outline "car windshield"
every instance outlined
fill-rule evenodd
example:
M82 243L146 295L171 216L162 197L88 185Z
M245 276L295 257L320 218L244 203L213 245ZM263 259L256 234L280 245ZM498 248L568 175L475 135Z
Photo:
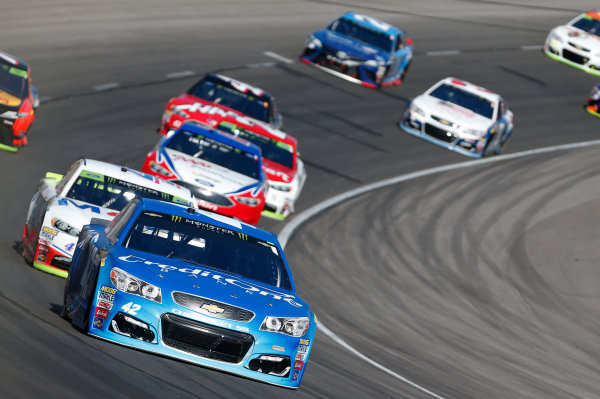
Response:
M1 90L15 97L18 104L14 105L19 105L22 99L26 97L28 93L28 74L27 70L22 69L15 67L15 66L0 59L0 90ZM5 102L0 95L0 103Z
M167 193L119 179L84 170L80 174L68 192L66 197L85 202L101 207L119 211L132 199L137 195L143 197L161 200L189 206L191 202Z
M290 169L293 169L294 161L294 148L290 145L275 139L264 136L230 122L222 121L217 127L218 129L240 137L255 144L261 148L262 157L266 159L284 166Z
M228 169L255 179L259 179L260 175L259 164L259 158L255 155L243 150L201 135L190 132L186 130L179 130L171 139L167 144L166 148L172 149L186 154L198 159L204 160L219 165Z
M600 22L599 20L587 15L583 15L583 16L572 24L572 26L591 34L596 36L600 36Z
M124 247L165 257L177 259L235 275L291 291L291 283L283 260L276 245L246 234L189 218L156 212L144 211L140 215L131 228L124 242Z
M245 92L239 91L218 81L214 81L209 78L205 78L200 81L189 90L187 94L231 108L253 118L267 123L271 123L270 116L270 109L271 105L269 102L254 95L250 89Z
M430 96L455 104L472 111L487 118L492 119L494 111L495 104L489 100L485 98L461 89L452 85L444 83L439 86L430 93L429 94Z
M392 43L393 41L391 37L388 33L378 31L367 28L353 21L344 18L340 18L332 23L330 30L353 38L371 45L388 52L390 52L392 48Z

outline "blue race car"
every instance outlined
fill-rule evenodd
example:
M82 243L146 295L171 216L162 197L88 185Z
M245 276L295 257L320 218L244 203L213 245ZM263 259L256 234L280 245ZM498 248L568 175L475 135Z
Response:
M383 87L401 84L412 60L413 46L412 40L405 37L405 32L380 20L351 12L349 12L334 21L325 29L314 32L309 36L303 54L299 57L304 63L311 64L322 70L352 82L371 88Z
M303 377L316 330L316 319L308 304L297 296L291 273L276 235L223 216L156 200L137 198L129 203L109 225L97 219L83 228L74 255L72 267L65 285L63 316L91 335L105 340L235 374L286 388L298 388Z

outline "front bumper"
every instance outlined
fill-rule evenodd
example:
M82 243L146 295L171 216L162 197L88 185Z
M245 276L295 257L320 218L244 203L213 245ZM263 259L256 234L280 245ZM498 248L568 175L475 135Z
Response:
M163 297L163 304L158 304L140 297L115 290L112 285L103 286L99 284L89 316L88 333L99 338L133 348L181 360L206 367L231 373L271 384L294 389L299 387L305 370L316 327L312 326L307 334L300 339L275 333L260 331L257 327L262 320L254 320L248 323L219 319L194 312L170 302L168 298Z
M590 105L586 106L586 111L590 114L596 117L600 118L600 113L595 105Z
M73 236L72 242L65 245L70 248L70 252L65 246L64 240L61 240L62 244L59 242L38 242L42 239L38 240L35 251L33 261L33 265L36 269L64 278L68 278L68 272L71 266L73 253L77 238Z
M353 83L359 84L366 87L375 88L397 85L401 85L400 73L396 76L387 76L388 72L388 68L381 66L377 67L364 65L363 63L358 63L351 65L346 65L344 61L335 59L333 56L328 56L323 49L314 49L306 48L300 58L302 62L315 67L323 71Z
M591 53L577 49L565 43L561 43L554 39L548 38L544 46L543 52L550 58L561 62L596 76L600 76L600 57L594 57Z
M279 220L284 220L290 214L294 212L294 206L296 198L290 195L290 193L270 188L267 193L266 202L262 215Z
M411 117L410 112L408 109L404 111L401 121L397 124L405 132L448 150L473 158L482 158L486 140L478 140L470 141L457 137L450 142L439 139L431 135L425 133L425 123Z
M231 206L220 206L204 200L196 198L197 204L199 208L205 210L223 215L228 217L235 218L252 225L256 225L260 219L261 213L265 207L260 205L255 206L245 205L231 200L235 203ZM261 203L264 200L260 199Z

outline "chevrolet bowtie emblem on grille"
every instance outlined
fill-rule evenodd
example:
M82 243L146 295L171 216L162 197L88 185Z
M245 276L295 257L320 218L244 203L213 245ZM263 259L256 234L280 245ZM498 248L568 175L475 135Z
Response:
M440 119L439 121L443 124L445 125L449 125L448 126L452 124L448 121L444 119Z
M201 307L201 309L203 309L211 313L219 314L224 312L225 309L221 308L216 305L212 304L208 305L209 304L203 304Z

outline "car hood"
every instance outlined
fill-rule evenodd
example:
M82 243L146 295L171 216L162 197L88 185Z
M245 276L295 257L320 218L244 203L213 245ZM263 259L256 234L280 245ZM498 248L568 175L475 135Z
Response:
M169 159L175 170L182 180L194 184L199 187L222 194L227 194L242 191L258 184L258 180L253 178L233 171L219 165L192 157L181 152L166 148L165 147L164 152Z
M390 53L363 42L341 34L326 29L315 32L312 34L321 41L323 45L339 51L347 53L351 58L365 60L373 60L377 59L386 60L390 59Z
M72 226L80 230L81 230L84 225L89 224L92 218L98 218L107 220L111 220L120 212L110 209L97 206L81 201L62 197L52 201L48 207L47 214L51 219L56 217L68 223Z
M413 104L424 110L429 115L434 115L437 117L459 125L460 127L464 127L468 126L469 128L487 130L491 125L492 121L489 119L474 112L449 102L444 101L428 95L421 95L413 100Z
M274 316L282 315L287 316L306 316L309 312L309 306L293 292L284 290L241 277L212 269L201 265L190 263L176 259L171 259L143 252L121 247L117 247L111 251L107 265L116 266L127 272L131 273L148 283L153 284L161 288L163 298L171 298L172 292L177 291L204 297L253 311L258 316L264 317L265 311Z
M267 159L263 158L263 169L267 177L268 181L273 182L277 182L290 183L295 179L296 171L278 163L271 161Z
M190 120L198 120L213 125L218 121L225 117L229 116L234 117L243 115L243 114L229 107L206 100L188 94L184 94L172 100L171 105L172 105L188 114ZM215 120L211 120L211 116L215 116Z
M588 33L579 29L575 28L571 26L560 26L554 29L554 33L555 33L569 42L584 49L590 50L591 52L596 53L600 50L600 37Z

